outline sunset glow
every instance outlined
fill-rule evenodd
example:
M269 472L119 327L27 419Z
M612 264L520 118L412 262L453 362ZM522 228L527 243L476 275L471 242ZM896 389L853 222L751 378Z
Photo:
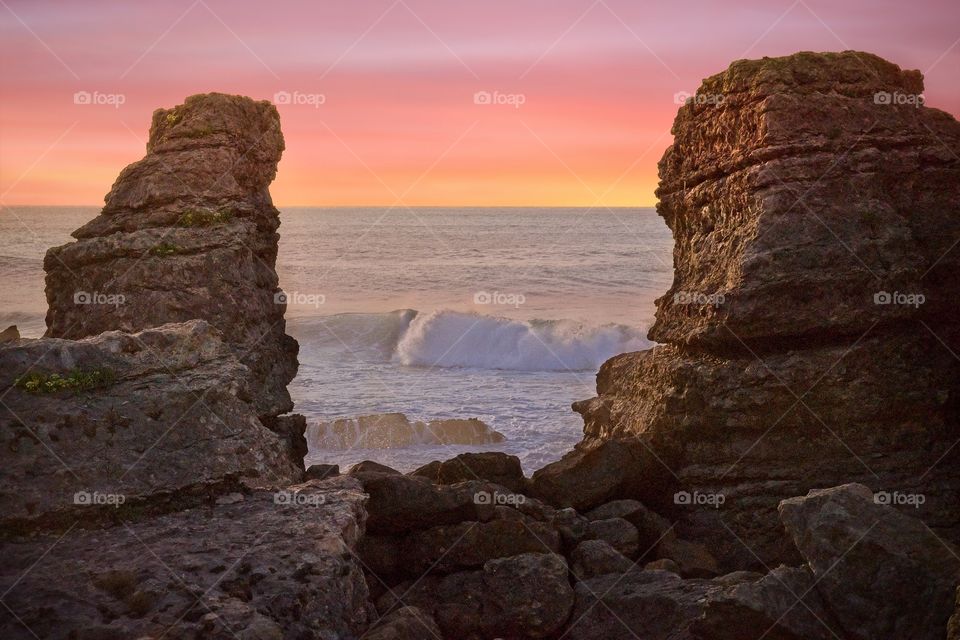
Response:
M64 3L4 0L0 5L0 54L4 67L0 123L0 200L4 204L99 204L120 169L143 155L147 125L154 108L174 106L193 93L220 91L271 100L290 97L280 110L287 147L272 192L277 205L497 205L650 206L654 201L658 159L669 144L677 92L693 92L702 78L722 70L729 60L788 54L798 50L866 50L926 74L926 104L960 115L960 4L953 2L830 2L809 0L742 3L639 3L622 0L443 2L432 0L365 0L357 2L240 2L193 0L158 3ZM106 104L74 104L76 91L100 97ZM497 104L483 104L483 91Z

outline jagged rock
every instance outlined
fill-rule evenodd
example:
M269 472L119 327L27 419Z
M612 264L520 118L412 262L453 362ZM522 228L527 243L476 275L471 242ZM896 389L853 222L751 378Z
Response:
M661 159L658 211L674 233L674 284L657 302L657 318L649 337L663 344L643 352L619 355L605 363L598 374L598 397L573 405L584 416L586 443L636 437L670 467L687 492L724 496L723 507L684 505L674 511L687 535L707 542L726 569L798 561L796 551L777 523L776 504L815 487L855 481L927 496L919 514L946 538L960 540L960 515L955 497L960 490L960 425L957 420L960 376L958 319L948 301L957 300L960 251L950 249L960 233L960 124L950 115L928 107L886 101L884 95L915 96L922 91L922 77L869 54L845 52L734 62L728 70L705 80L696 98L681 108L674 125L674 142ZM646 461L632 465L645 471L652 468ZM662 513L661 505L639 498Z
M436 482L443 484L453 484L459 482L471 480L484 480L503 486L512 491L523 491L526 485L526 479L523 474L519 458L500 452L486 452L482 453L464 453L442 463L436 467Z
M589 531L589 520L579 514L572 508L564 508L556 511L552 521L560 535L565 549L571 550L588 537Z
M366 460L355 464L346 472L350 475L353 475L371 473L381 473L399 475L400 472L392 468L374 461Z
M466 638L540 638L551 637L562 629L570 615L575 595L569 583L566 561L560 556L553 554L527 553L513 557L487 561L481 571L457 573L442 577L431 576L399 585L383 596L377 603L378 611L385 613L397 606L415 606L424 611L431 612L445 637Z
M44 262L48 299L47 337L78 339L110 330L135 331L168 323L202 318L219 329L240 360L249 367L254 401L261 417L268 419L293 409L286 385L297 372L297 342L285 333L285 303L275 271L279 220L268 191L284 146L278 114L272 104L243 97L213 93L191 96L179 107L155 110L145 157L124 169L106 197L102 214L73 233L79 241L49 250Z
M339 465L335 464L311 464L306 470L304 474L305 481L315 479L321 480L340 475Z
M604 575L580 582L575 586L576 602L565 637L580 640L599 638L614 640L711 640L753 638L770 638L778 640L814 640L843 638L838 627L828 627L830 620L816 594L798 591L804 584L809 592L813 580L807 571L805 581L796 578L798 570L781 568L764 577L745 572L732 574L711 580L683 580L676 575L665 571L633 570L625 574ZM818 619L818 615L825 619L822 625Z
M133 333L110 332L76 342L56 339L24 340L0 347L0 388L5 389L0 425L2 529L9 532L43 526L66 527L78 519L124 519L127 510L171 509L250 486L282 486L299 481L303 468L290 446L258 421L248 371L221 340L220 333L201 319Z
M441 632L432 617L415 607L403 607L384 617L372 630L363 635L364 640L425 640L431 638L441 639Z
M629 522L621 518L610 518L599 520L594 520L589 523L588 530L590 538L604 540L620 553L630 558L635 558L639 552L639 535L637 529Z
M651 504L662 503L672 487L669 468L661 461L654 460L645 449L633 440L609 440L601 442L582 444L559 460L540 469L534 473L528 491L534 496L557 507L572 507L581 512L623 496L633 496Z
M240 503L190 510L101 529L72 528L68 535L50 534L3 543L0 582L6 606L0 613L0 636L11 640L43 638L202 638L358 637L373 618L367 599L367 590L352 551L364 529L363 493L355 479L338 478L289 488L290 500L276 498L278 494L256 492Z
M811 491L805 496L783 501L779 507L783 523L816 577L816 588L848 634L859 639L906 637L931 640L943 638L948 620L954 609L956 587L960 581L960 556L956 547L936 536L922 521L905 515L886 505L878 504L872 491L864 485L849 484L838 487Z
M0 344L2 344L15 341L20 339L20 335L18 329L16 325L12 325L0 332Z
M643 504L636 500L626 499L609 502L594 509L585 515L591 520L601 520L611 518L621 518L626 520L638 530L638 547L641 552L651 551L662 539L671 534L671 526L670 522L658 514L646 508Z
M601 538L582 541L573 551L571 555L571 571L576 580L584 580L601 575L614 573L619 574L624 574L634 566L634 562Z

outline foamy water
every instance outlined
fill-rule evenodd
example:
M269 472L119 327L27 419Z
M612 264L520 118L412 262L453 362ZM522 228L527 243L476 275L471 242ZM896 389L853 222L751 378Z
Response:
M667 289L672 277L670 232L651 209L588 210L584 209L294 209L283 209L278 273L288 297L288 332L300 341L300 373L290 387L299 412L313 422L400 411L413 420L477 417L506 436L507 441L492 445L420 445L389 450L311 451L307 461L346 464L369 458L406 470L468 450L500 450L519 455L527 472L556 459L580 439L583 424L569 403L595 395L595 369L613 354L647 348L646 330L653 318L653 300ZM6 283L0 295L0 325L18 324L24 336L39 336L44 329L43 256L48 247L69 241L69 233L98 212L95 208L15 208L0 211L0 266Z

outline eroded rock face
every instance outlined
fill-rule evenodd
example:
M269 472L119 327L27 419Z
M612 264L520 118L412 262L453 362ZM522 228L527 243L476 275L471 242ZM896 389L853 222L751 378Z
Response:
M202 318L219 329L240 360L250 368L257 413L273 427L273 418L293 408L286 386L297 372L297 342L285 333L284 302L275 271L279 218L268 191L284 146L278 113L268 102L221 94L204 94L190 97L180 106L155 111L145 157L124 169L106 197L102 214L73 233L79 241L49 250L45 260L48 309L48 337L79 339L109 330L136 331L169 323Z
M673 128L675 140L661 161L658 211L673 231L675 279L672 288L657 301L657 319L649 336L663 344L646 351L620 355L605 363L598 376L598 397L573 405L585 418L585 449L597 443L638 436L692 496L723 497L722 504L676 504L682 535L705 540L727 570L796 561L796 552L777 525L777 502L813 488L859 481L879 490L925 495L919 514L947 537L960 538L955 496L960 489L957 407L960 389L957 315L950 309L959 292L960 252L952 247L960 233L960 124L951 115L916 103L923 78L869 54L847 52L734 62L727 71L705 80L696 98L681 108Z
M0 415L0 486L1 528L8 532L45 525L63 528L98 511L109 520L125 509L172 506L248 486L283 486L300 480L303 464L293 444L267 429L258 419L249 372L222 340L219 332L201 319L127 334L117 331L78 341L54 339L24 340L0 346L0 378L4 407ZM117 495L124 497L121 503L103 501Z
M48 535L3 543L0 582L6 606L0 613L0 635L5 638L94 638L111 639L155 637L259 640L279 638L358 638L375 618L363 576L351 550L363 532L365 498L356 479L340 478L288 488L300 498L279 502L274 494L255 492L229 504L190 510L101 530L74 529L67 535Z
M781 502L780 512L784 524L816 578L816 588L844 628L852 637L862 639L907 637L932 640L942 638L954 608L956 588L960 581L960 550L939 538L922 522L876 502L873 492L865 485L850 484L823 490L811 491L808 495Z

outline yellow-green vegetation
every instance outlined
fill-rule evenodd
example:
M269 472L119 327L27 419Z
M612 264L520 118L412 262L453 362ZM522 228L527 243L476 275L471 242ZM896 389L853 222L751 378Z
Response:
M173 126L180 122L182 118L182 114L175 109L166 114L166 121L169 126Z
M180 248L173 244L168 242L163 242L153 247L150 251L151 254L161 257L165 257L177 254L180 250Z
M111 385L115 380L115 375L110 369L98 369L88 370L77 369L64 373L49 373L33 372L20 377L15 380L14 386L33 394L43 394L56 393L62 391L71 391L77 393Z
M187 227L205 227L228 222L233 219L233 215L231 211L227 210L214 211L202 209L190 209L183 213L178 220L177 225Z

